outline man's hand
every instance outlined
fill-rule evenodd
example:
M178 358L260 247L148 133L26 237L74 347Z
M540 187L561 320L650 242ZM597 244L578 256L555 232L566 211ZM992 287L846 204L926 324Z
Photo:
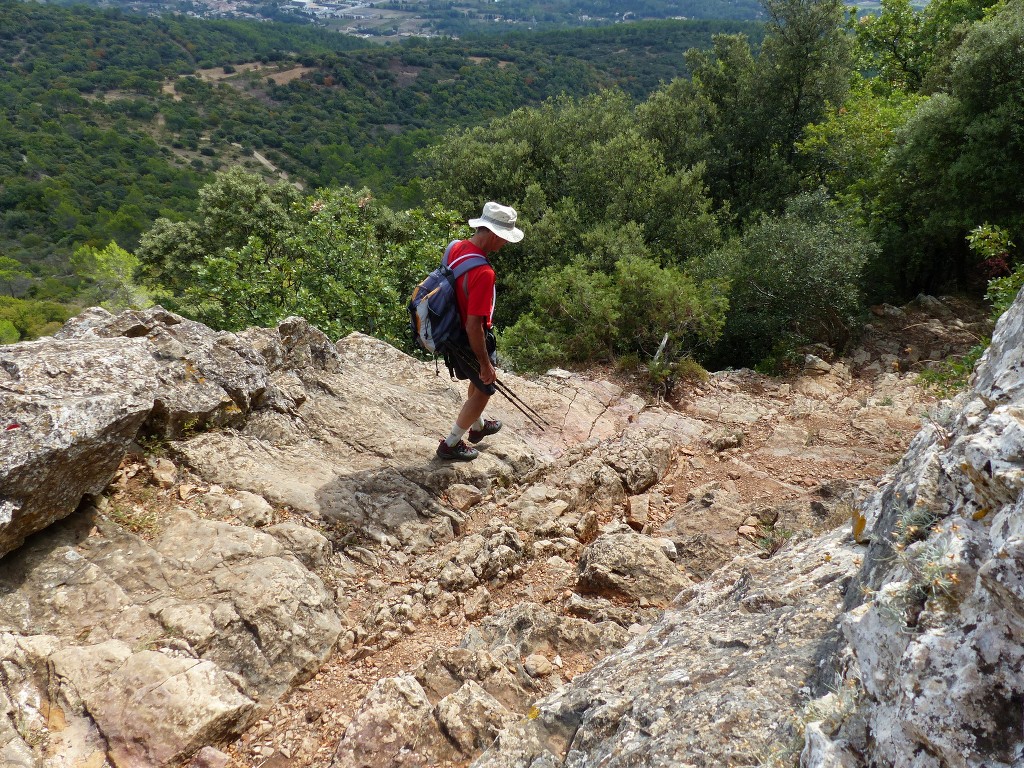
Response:
M482 383L486 385L493 384L496 379L496 371L489 359L485 359L480 365L480 369L479 376Z

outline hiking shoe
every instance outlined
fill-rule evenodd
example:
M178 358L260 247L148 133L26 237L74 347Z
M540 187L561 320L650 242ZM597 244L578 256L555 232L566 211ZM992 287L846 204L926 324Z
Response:
M468 440L474 444L479 442L485 437L496 433L502 429L502 422L497 420L486 419L483 428L479 430L471 429L468 432Z
M449 446L443 438L437 449L436 453L439 458L447 460L469 461L474 459L478 456L479 452L475 449L469 446L463 441L460 440L455 446Z

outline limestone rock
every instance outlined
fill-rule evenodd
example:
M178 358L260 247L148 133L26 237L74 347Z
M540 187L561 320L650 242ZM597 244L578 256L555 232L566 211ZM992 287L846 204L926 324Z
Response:
M489 650L508 645L514 647L520 655L525 656L535 653L562 654L572 651L592 653L596 650L605 650L621 647L627 641L627 633L622 627L609 621L597 624L571 617L560 617L548 608L535 603L525 602L490 617L468 632L461 643L462 648L473 650Z
M191 751L229 737L315 672L338 646L355 654L393 642L432 617L461 620L460 601L475 615L485 610L486 588L519 577L534 552L534 531L520 531L496 518L463 539L467 509L477 496L511 486L528 472L551 476L542 498L530 499L550 517L550 554L574 559L597 530L598 513L646 491L668 470L679 434L696 435L701 428L686 417L646 405L609 382L502 375L523 399L565 430L538 432L501 400L491 406L507 426L470 466L439 463L433 452L464 397L461 387L434 375L433 368L375 339L355 333L335 344L301 318L289 318L276 327L223 334L159 308L113 315L100 309L86 310L52 339L0 349L0 388L5 422L0 431L0 519L23 517L49 529L0 560L1 732L4 760L22 762L49 724L67 723L46 736L67 762L92 768L108 749L129 765L178 761ZM504 715L467 683L471 681L509 711L521 712L538 690L522 667L517 647L604 653L627 642L622 626L532 612L520 627L489 624L472 637L463 663L440 663L423 675L430 692L423 740L385 716L353 720L362 735L408 733L416 759L433 766L457 754L433 712L436 704L463 689L470 694L465 744L479 744ZM157 471L157 482L172 487L187 470L190 479L175 495L191 507L201 492L214 519L172 506L170 493L158 493L159 504L125 503L129 470L115 489L57 524L30 505L39 502L58 517L73 511L83 496L103 494L130 442L141 434L162 434L177 473ZM372 617L339 616L357 574L380 605ZM408 725L420 712L415 687L400 679L373 695L401 705ZM384 573L405 566L422 577L420 590L396 598ZM203 699L191 719L180 712L179 693ZM0 523L4 546L16 546L26 533ZM54 694L48 670L59 662L67 674ZM13 709L25 703L16 720L25 728L6 737ZM114 718L112 707L135 707L132 717ZM409 764L400 744L389 759ZM361 746L352 748L367 760L376 758ZM43 485L40 473L57 468Z
M792 680L803 680L816 673L819 645L835 626L844 582L854 571L857 551L841 531L799 544L768 561L753 556L740 559L689 590L687 602L671 607L646 633L535 705L536 719L521 721L506 731L474 764L475 768L505 768L509 766L662 765L702 765L757 764L760 756L792 738L789 729L802 704Z
M156 368L149 343L141 339L64 341L49 339L0 347L0 557L20 545L27 536L72 513L86 494L99 495L111 480L129 445L152 410L156 388Z
M456 483L448 489L448 495L449 499L454 506L462 512L466 512L474 505L481 501L483 497L482 491L474 486L460 483Z
M230 760L228 755L213 747L207 746L199 750L193 758L188 767L189 768L226 768Z
M159 458L154 461L151 469L154 482L162 488L170 488L176 482L178 475L177 467L169 460L165 458Z
M499 731L515 722L518 718L474 681L467 681L459 690L441 700L436 707L437 718L442 730L464 754L473 754L489 746Z
M454 758L457 752L441 731L432 707L419 683L410 675L381 679L368 694L360 709L347 728L335 753L333 768L376 768L407 767L426 768Z
M497 645L490 649L450 648L436 651L414 671L414 675L423 688L430 701L435 703L459 690L467 680L475 682L507 709L514 712L522 712L534 696L526 690L529 681L520 678L517 668L519 655L512 645Z
M530 654L524 661L524 668L528 675L533 678L544 677L548 676L553 671L554 667L547 657L541 654Z
M490 609L491 599L490 594L485 587L480 586L467 595L464 607L466 617L471 620L483 617L488 613Z
M622 596L636 600L645 598L665 606L692 583L667 556L661 544L647 536L633 533L601 535L587 547L579 564L578 590L584 593Z
M933 764L1004 767L1018 764L1024 751L1024 734L1021 730L1024 658L1017 628L1024 626L1024 546L1024 458L1024 390L1020 339L1024 315L1024 299L1020 295L997 325L991 345L976 369L971 390L959 397L949 414L924 426L900 463L862 507L860 522L870 540L863 567L847 595L843 631L847 645L837 653L835 665L842 674L841 684L861 691L857 704L837 726L813 732L801 757L803 766L832 765L854 753L876 764L915 765L924 753Z
M264 529L266 533L272 536L280 542L288 552L297 558L308 568L312 570L325 567L331 559L333 549L330 541L320 533L305 526L292 522L284 522Z
M164 765L202 746L241 732L256 705L264 706L317 670L333 649L342 628L332 597L317 578L269 534L180 514L150 543L112 524L76 514L0 561L0 626L11 633L13 648L30 648L32 652L4 650L7 679L38 666L58 665L64 682L64 698L85 703L72 728L67 728L66 754L96 751L84 734L96 732L95 743L109 743L124 765ZM47 696L47 678L25 673L21 691L28 700ZM51 636L51 644L29 642L32 637Z
M247 525L258 527L270 524L273 520L273 508L262 496L244 491L236 491L228 495L220 486L216 486L202 497L202 501L218 518L225 519L230 518Z
M214 663L189 657L179 657L153 650L133 652L125 643L110 641L93 646L70 648L56 652L52 657L56 673L76 688L91 716L106 738L112 760L116 766L141 765L166 765L187 756L203 745L239 733L253 705Z
M217 331L158 307L148 310L123 312L115 316L96 307L69 321L55 337L65 340L88 339L146 338L156 365L157 392L146 426L149 431L171 437L205 426L236 426L244 423L245 417L267 390L267 373L264 361L254 348L235 334Z

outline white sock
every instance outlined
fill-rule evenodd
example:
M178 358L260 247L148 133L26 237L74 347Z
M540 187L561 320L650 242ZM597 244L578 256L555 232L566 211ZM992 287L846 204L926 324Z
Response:
M455 423L450 434L445 441L448 447L453 447L459 443L468 430L460 427Z
M482 430L485 426L486 422L482 414L472 426L471 428L475 430Z

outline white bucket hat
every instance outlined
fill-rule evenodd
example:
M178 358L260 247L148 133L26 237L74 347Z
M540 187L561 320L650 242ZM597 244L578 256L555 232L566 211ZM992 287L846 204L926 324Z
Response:
M515 243L523 239L524 233L516 227L517 213L513 208L494 202L487 202L483 208L482 216L468 221L469 226L476 228L484 227L508 242Z

